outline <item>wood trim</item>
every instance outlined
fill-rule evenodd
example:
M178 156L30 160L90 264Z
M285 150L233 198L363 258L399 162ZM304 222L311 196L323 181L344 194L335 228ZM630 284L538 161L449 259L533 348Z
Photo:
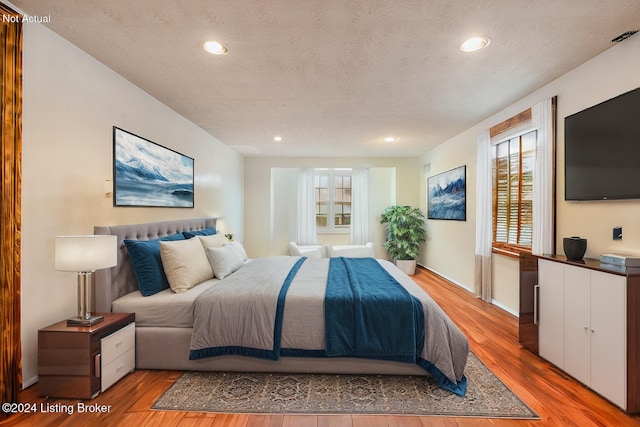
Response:
M557 224L557 204L556 199L557 189L556 191L557 183L557 166L556 162L557 156L557 142L557 96L553 96L551 99L552 107L552 132L551 136L552 144L552 193L551 197L552 203L552 219L553 217L552 226L552 253L556 254Z
M527 349L531 351L535 354L539 354L539 346L537 318L537 311L538 259L531 254L526 254L522 253L519 258L519 292L518 341Z
M494 242L492 245L492 253L499 254L506 256L515 258L519 258L521 254L531 254L531 248L527 247L510 244L498 242Z
M627 399L628 404L627 412L634 413L640 412L640 387L637 386L640 382L640 350L640 331L640 316L638 316L638 310L640 310L640 277L636 276L627 278L627 309L626 313L627 325Z
M511 129L521 125L532 120L532 109L530 108L494 126L489 129L490 135L490 139L498 135Z
M2 119L0 123L0 154L2 158L0 166L0 255L1 261L0 280L0 334L2 341L0 348L0 395L2 402L15 402L22 382L21 355L20 300L21 204L22 100L22 24L3 19L0 25L0 39L2 40L3 60L0 64L1 78L0 106ZM16 17L21 15L0 3L0 10L4 16L8 15ZM6 418L8 414L0 411L0 419Z
M640 277L640 267L626 267L601 263L599 259L585 258L580 261L576 261L568 260L564 255L540 255L536 254L534 256L540 259L572 265L598 271L605 273L613 274L628 277Z

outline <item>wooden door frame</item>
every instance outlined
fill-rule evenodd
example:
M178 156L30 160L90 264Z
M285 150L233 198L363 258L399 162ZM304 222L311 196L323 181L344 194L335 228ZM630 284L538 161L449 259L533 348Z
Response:
M20 314L21 226L22 160L22 23L3 19L0 23L0 35L3 51L0 63L0 107L2 111L2 120L0 124L0 301L0 334L4 342L0 349L0 396L3 402L16 402L19 389L22 385L22 367ZM0 11L6 16L20 17L21 15L0 3ZM0 420L10 415L0 411Z

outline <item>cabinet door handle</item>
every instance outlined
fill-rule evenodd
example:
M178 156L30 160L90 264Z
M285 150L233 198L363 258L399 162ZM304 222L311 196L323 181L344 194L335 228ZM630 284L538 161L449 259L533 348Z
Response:
M540 285L534 285L534 313L534 317L533 321L534 325L539 325L539 314L538 309L539 293Z

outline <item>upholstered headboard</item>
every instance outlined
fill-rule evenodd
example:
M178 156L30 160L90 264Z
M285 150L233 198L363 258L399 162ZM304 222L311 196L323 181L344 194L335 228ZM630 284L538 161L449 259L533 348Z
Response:
M198 218L137 224L110 226L94 226L94 234L105 235L116 235L118 248L117 265L111 268L96 271L94 281L94 306L96 312L111 312L111 304L115 299L138 289L137 284L124 242L125 239L144 240L149 240L185 231L195 231L216 226L216 218Z

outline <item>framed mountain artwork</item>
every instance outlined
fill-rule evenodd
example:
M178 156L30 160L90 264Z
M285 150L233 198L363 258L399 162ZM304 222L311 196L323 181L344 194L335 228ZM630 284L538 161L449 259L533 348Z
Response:
M194 159L117 127L113 127L113 194L114 206L157 207L171 207L194 208Z

